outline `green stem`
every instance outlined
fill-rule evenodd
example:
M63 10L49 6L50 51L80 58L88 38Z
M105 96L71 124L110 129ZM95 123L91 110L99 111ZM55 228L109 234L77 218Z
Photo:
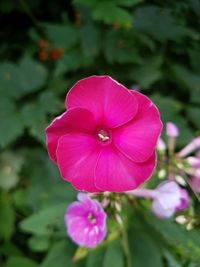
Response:
M33 14L30 8L25 0L19 0L20 3L24 11L31 20L36 27L40 33L43 33L43 30L40 24L36 18Z
M122 225L121 230L122 244L125 256L126 264L125 266L128 267L132 267L131 261L131 257L129 245L127 232L125 227L123 226Z

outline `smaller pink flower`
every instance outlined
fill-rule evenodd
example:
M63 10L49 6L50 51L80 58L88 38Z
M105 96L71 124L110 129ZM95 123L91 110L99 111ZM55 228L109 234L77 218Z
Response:
M177 183L173 181L168 182L168 181L160 184L155 190L157 192L157 196L153 199L152 206L152 210L155 215L159 218L168 218L174 215L175 212L187 208L189 201L189 197L186 190L179 187Z
M67 229L68 234L73 241L77 244L81 246L90 247L96 247L105 237L107 231L106 224L106 218L107 216L102 207L100 203L96 200L91 199L87 194L83 193L78 193L78 200L70 205L67 210L64 218Z
M168 137L175 138L179 136L179 130L177 126L173 123L171 122L167 122L166 125L166 133Z

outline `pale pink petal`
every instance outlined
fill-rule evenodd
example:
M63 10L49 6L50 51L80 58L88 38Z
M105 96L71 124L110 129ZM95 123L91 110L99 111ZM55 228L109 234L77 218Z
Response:
M66 100L66 108L80 107L85 108L91 111L94 115L97 121L101 124L107 127L112 128L122 125L127 122L131 120L135 115L137 111L138 106L137 101L133 95L122 85L108 76L92 76L81 80L74 85L67 95Z
M95 138L95 137L85 134L72 133L74 134L69 134L65 135L59 139L57 150L57 162L61 175L63 179L71 182L73 186L80 190L90 192L95 192L99 191L94 184L94 172L97 161L99 154L99 146Z
M117 192L121 192L131 190L137 188L140 184L148 179L151 175L154 169L156 161L155 152L153 154L146 162L140 163L136 163L132 161L126 157L114 147L110 146L106 146L102 150L98 160L97 166L95 172L95 184L97 188L104 191Z
M55 163L57 162L56 151L58 143L59 138L64 135L68 133L78 132L89 133L93 133L96 125L95 126L94 118L91 112L85 109L81 108L72 108L74 109L70 109L66 112L65 112L60 116L54 119L50 125L46 128L46 136L48 152L50 157Z
M150 99L138 92L131 92L137 99L139 104L137 113L133 120L126 124L121 127L117 128L113 133L113 139L115 144L118 149L128 157L134 161L138 162L142 162L146 160L151 156L155 149L156 144L161 132L162 128L162 123L160 119L160 115L158 110L154 104L152 103Z

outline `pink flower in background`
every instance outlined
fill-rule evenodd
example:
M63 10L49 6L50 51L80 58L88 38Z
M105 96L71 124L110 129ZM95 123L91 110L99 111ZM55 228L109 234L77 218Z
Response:
M67 210L65 216L65 222L67 229L68 234L72 240L80 246L93 247L97 246L105 237L107 231L106 228L106 214L103 209L101 205L97 200L93 200L83 193L78 193L78 200L70 205Z
M162 125L158 110L151 100L139 92L127 90L124 86L120 84L108 76L92 76L81 80L74 85L67 95L66 100L66 105L67 111L55 119L46 130L48 152L50 157L58 166L61 174L63 178L71 183L76 189L91 192L99 192L103 191L118 192L122 192L136 188L150 177L155 167L156 161L155 150L157 141L161 133Z
M179 211L187 208L188 206L189 200L189 196L186 190L179 187L179 186L176 182L172 181L168 182L168 181L160 184L155 190L157 194L152 203L152 210L155 215L160 218L168 218L172 216L176 211Z

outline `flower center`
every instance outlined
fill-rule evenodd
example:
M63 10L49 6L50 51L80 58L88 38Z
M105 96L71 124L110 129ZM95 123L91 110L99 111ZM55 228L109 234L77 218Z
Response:
M105 144L110 143L111 139L111 136L109 131L107 130L101 129L97 131L97 138L101 144L102 143Z
M94 215L91 213L89 213L87 217L89 221L91 224L95 224L96 223L96 219Z

